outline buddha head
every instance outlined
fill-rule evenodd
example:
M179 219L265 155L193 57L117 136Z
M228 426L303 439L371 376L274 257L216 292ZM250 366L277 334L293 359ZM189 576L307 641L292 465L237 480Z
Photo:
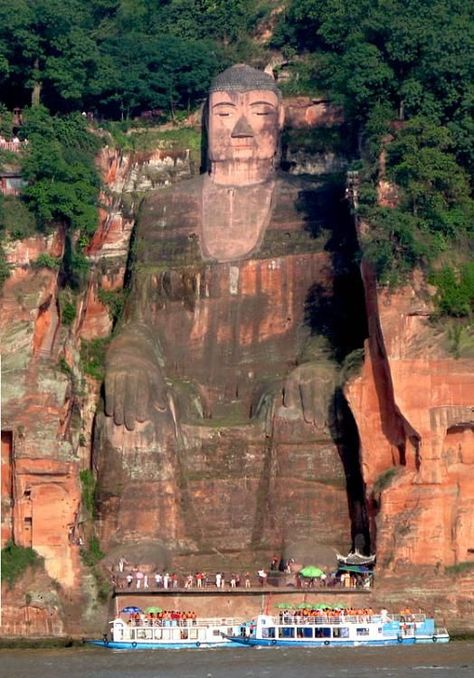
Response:
M281 95L272 77L266 73L240 63L225 70L213 80L209 91L208 134L208 150L211 176L216 183L233 184L259 183L266 180L273 171L278 150L279 135L284 119L284 112L281 103Z

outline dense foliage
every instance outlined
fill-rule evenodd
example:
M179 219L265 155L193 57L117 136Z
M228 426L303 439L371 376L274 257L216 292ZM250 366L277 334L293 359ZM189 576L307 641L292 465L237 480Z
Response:
M175 0L87 0L0 0L0 89L11 107L40 101L55 111L92 110L97 114L115 117L138 113L148 109L162 108L168 110L193 104L205 94L210 79L227 61L235 59L243 43L249 44L248 31L258 18L261 3L254 0Z
M97 138L87 130L86 122L80 114L72 114L68 116L50 116L47 110L41 106L35 106L26 112L21 132L29 141L22 160L22 174L27 183L22 195L35 215L40 228L46 230L53 224L61 223L67 230L78 231L85 237L89 236L95 231L97 220L97 202L100 183L94 163L95 156L100 146Z
M262 66L276 50L287 58L290 78L283 86L289 93L322 93L343 105L354 157L360 158L359 215L370 225L363 242L364 255L373 262L381 281L397 283L417 265L433 270L432 281L447 288L446 266L459 283L472 256L473 234L472 172L474 167L473 83L474 41L473 5L460 0L362 0L356 4L341 0L88 0L0 0L0 135L12 137L12 108L33 105L22 131L31 142L23 161L23 173L28 185L22 200L7 198L0 201L0 227L21 238L38 227L44 231L59 222L71 233L80 233L79 243L85 244L95 228L98 180L92 160L98 141L86 131L88 119L78 114L87 111L119 134L118 121L139 116L142 120L176 118L202 101L212 76L231 62L245 61ZM74 288L87 268L87 263L71 237L61 272ZM387 208L378 205L377 188L381 178L380 153L386 148L385 178L397 186L397 203ZM472 300L449 307L449 295L440 291L438 299L444 312L456 316L472 308ZM267 45L254 38L264 24L270 37ZM0 282L8 273L0 252Z
M290 0L271 42L289 56L305 90L311 84L315 90L328 92L332 99L341 103L354 134L363 163L358 166L360 173L360 215L370 226L363 241L364 255L374 263L380 279L398 283L416 264L435 269L449 262L442 272L433 274L432 280L441 286L438 296L441 312L455 316L472 314L474 299L472 288L467 282L465 264L471 260L474 243L472 185L474 162L473 86L474 48L473 5L460 0L363 0L355 4L342 0ZM386 150L385 178L397 185L396 206L380 207L377 203L377 185L381 178L380 155L383 146Z

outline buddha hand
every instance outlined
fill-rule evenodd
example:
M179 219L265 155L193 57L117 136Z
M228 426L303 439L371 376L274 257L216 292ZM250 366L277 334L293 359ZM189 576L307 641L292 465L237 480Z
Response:
M125 425L128 430L133 431L137 422L141 423L153 419L158 415L167 413L170 409L171 399L160 365L156 346L147 328L136 326L127 328L112 342L108 350L106 360L105 395L105 414L111 417L117 426Z
M309 362L298 366L289 374L284 385L283 398L284 407L300 410L305 422L312 424L319 428L324 428L329 422L329 410L335 389L335 371L332 365L325 362Z

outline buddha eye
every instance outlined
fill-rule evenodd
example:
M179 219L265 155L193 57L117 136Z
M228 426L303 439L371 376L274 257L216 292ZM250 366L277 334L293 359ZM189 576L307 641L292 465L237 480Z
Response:
M220 112L216 114L220 117L229 117L231 114L227 112Z

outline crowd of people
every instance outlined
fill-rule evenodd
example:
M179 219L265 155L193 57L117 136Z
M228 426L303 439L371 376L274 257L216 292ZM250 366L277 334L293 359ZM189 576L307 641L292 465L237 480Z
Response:
M293 587L300 589L307 588L335 587L352 588L369 588L373 581L372 573L362 575L350 572L325 572L316 578L303 577L300 573L300 566L292 559L285 560L273 558L268 569L262 567L255 574L249 571L225 573L221 571L211 573L200 570L184 574L150 567L131 566L122 556L118 561L112 573L111 582L114 588L139 590L154 589L197 589L214 587L218 590L272 586Z
M146 613L140 612L135 612L127 614L127 623L131 626L184 626L195 625L197 622L197 615L195 611L191 611L163 610L163 611Z
M374 614L372 608L333 608L329 607L313 609L309 604L308 608L289 610L282 610L279 614L279 624L326 623L343 622L349 620L359 622L368 622Z

